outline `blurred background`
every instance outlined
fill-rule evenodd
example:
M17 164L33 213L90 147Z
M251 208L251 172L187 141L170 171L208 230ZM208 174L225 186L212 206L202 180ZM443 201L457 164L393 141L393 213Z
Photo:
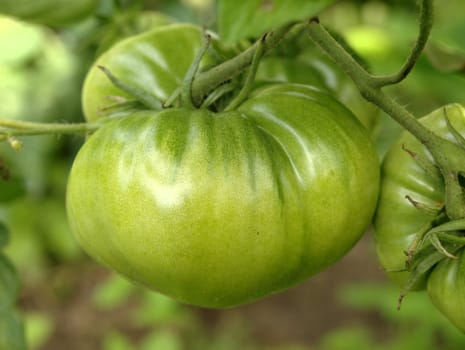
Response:
M400 311L395 310L400 290L388 281L378 264L370 230L346 257L304 284L252 304L229 310L208 310L182 305L161 295L137 287L89 259L76 244L68 228L64 203L67 174L73 159L83 140L79 137L41 136L22 140L23 148L19 153L6 143L0 145L0 176L5 175L2 169L8 165L10 181L0 183L0 220L10 231L10 240L4 251L19 271L21 285L17 305L24 320L27 340L32 350L179 350L183 349L204 350L264 349L277 350L374 350L433 349L456 350L465 348L465 337L448 323L431 305L426 294L409 293ZM123 35L117 20L124 18L112 16L111 1L103 2L98 16L66 28L53 29L20 22L7 17L0 17L0 118L39 121L82 121L80 90L87 69L101 49L97 45ZM459 0L442 1L437 10L437 25L430 44L407 80L387 90L402 104L419 117L449 102L465 102L465 38L465 3ZM374 72L391 73L398 69L407 55L417 32L417 22L415 1L342 1L323 12L321 20L345 38ZM186 0L180 1L146 0L143 9L160 12L176 21L189 21L215 28L215 5L213 0ZM400 129L389 117L366 105L360 106L353 102L358 96L349 98L348 105L360 113L372 113L376 119L370 127L381 157ZM309 40L303 39L303 52L297 54L319 56ZM349 87L349 97L358 94L353 87Z

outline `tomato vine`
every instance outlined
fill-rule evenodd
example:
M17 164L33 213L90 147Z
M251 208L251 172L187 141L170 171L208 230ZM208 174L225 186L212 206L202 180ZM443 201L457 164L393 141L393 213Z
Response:
M419 172L425 174L439 181L429 187L445 191L440 192L440 199L436 198L434 202L422 203L413 196L405 195L399 200L398 192L394 200L387 204L376 214L383 217L380 220L383 224L396 216L385 207L394 208L393 202L398 201L410 209L410 212L403 207L404 212L414 213L416 218L426 213L426 217L420 228L416 222L409 228L407 234L412 236L397 245L405 249L397 249L396 255L393 259L387 252L380 261L387 270L392 261L385 264L383 260L396 260L393 265L396 270L400 265L398 263L406 265L402 268L403 276L408 275L399 303L407 291L414 289L426 281L431 272L439 271L446 268L436 269L437 266L447 266L449 262L464 256L465 237L462 235L465 228L465 192L462 178L465 176L465 138L456 130L449 119L455 113L463 107L444 107L441 121L446 121L446 134L417 119L416 116L385 92L385 87L398 84L408 77L425 50L434 24L434 0L421 0L419 9L419 32L409 54L394 74L376 75L371 72L337 33L327 28L317 16L304 21L288 23L259 37L256 42L246 42L247 48L233 55L230 51L223 56L218 54L217 48L211 48L217 44L215 35L201 32L200 27L192 26L186 29L191 35L179 46L186 50L186 41L194 42L181 67L177 60L174 64L179 68L169 83L174 83L159 94L149 90L158 85L159 81L149 88L143 84L147 81L141 78L139 66L144 59L161 57L159 53L168 48L167 51L173 51L173 45L178 45L180 40L173 40L172 33L164 38L167 38L165 46L151 56L145 51L136 58L140 60L132 63L136 67L127 74L125 58L132 59L134 46L119 46L118 60L112 61L104 58L103 63L99 61L106 53L111 52L116 35L111 34L97 52L100 56L89 71L88 76L96 77L89 88L83 87L83 101L90 100L89 96L96 97L89 104L94 115L89 117L85 107L83 108L86 119L89 121L83 123L39 123L19 120L0 120L0 141L7 141L15 151L22 148L20 136L44 135L44 134L77 134L85 136L95 134L89 138L81 149L81 156L76 158L75 164L78 164L74 172L77 174L70 177L72 198L67 206L72 207L71 220L76 230L83 237L84 247L88 239L92 243L92 237L96 237L100 232L96 232L88 237L86 235L97 227L101 216L93 217L98 210L108 210L99 208L100 202L112 201L107 197L113 195L113 192L124 193L126 191L126 183L109 177L114 176L114 164L120 164L119 169L126 170L126 167L136 154L141 157L137 163L140 165L146 160L141 155L145 146L154 140L156 141L152 155L161 150L166 153L161 159L175 159L170 166L170 173L177 173L181 158L179 155L191 148L199 153L195 155L198 159L207 159L211 166L213 150L219 143L218 140L227 140L222 146L218 164L218 172L224 168L233 169L238 161L230 155L239 149L244 152L240 160L247 159L244 163L245 171L232 177L214 178L225 185L245 174L254 181L243 181L246 185L243 188L231 186L229 192L235 195L229 197L234 199L234 206L242 201L250 206L244 211L240 208L220 218L216 232L224 232L221 225L226 219L244 217L246 212L256 210L255 168L258 168L261 163L254 164L250 155L255 151L249 142L251 139L261 147L257 147L255 155L270 152L269 140L278 140L277 144L288 146L292 149L294 144L309 144L303 148L306 155L311 153L310 136L294 140L286 132L300 128L310 130L314 125L308 121L314 116L307 111L318 110L322 106L328 110L319 110L322 115L326 115L326 120L322 121L315 134L321 133L323 124L336 119L349 111L343 106L334 107L338 103L311 87L297 84L277 84L274 87L265 85L255 89L259 84L254 80L261 59L278 48L287 48L279 45L296 33L303 33L306 45L312 43L330 58L354 82L361 96L391 117L427 149L419 152L406 146L396 150L421 168ZM313 268L309 263L305 272L300 275L291 271L281 270L283 276L290 275L275 285L275 274L263 274L264 283L254 290L254 279L257 279L258 273L252 273L248 265L238 266L251 275L249 280L240 288L227 287L223 290L212 283L206 297L203 295L190 298L189 294L192 294L189 278L191 278L192 272L189 268L199 262L194 259L179 268L179 275L188 276L188 278L181 283L182 289L173 288L168 277L164 289L168 295L172 295L183 301L205 306L222 307L240 304L285 288L321 270L319 270L335 260L323 258L318 268ZM353 191L353 187L358 187L357 193L363 194L361 188L368 187L370 180L373 183L368 201L354 200L354 206L357 205L353 212L361 212L363 208L367 210L353 237L339 253L330 258L337 258L354 244L354 241L364 232L376 206L376 196L380 193L385 198L390 196L379 192L375 188L378 183L377 157L373 148L369 151L358 145L356 155L358 160L368 160L367 171L363 170L361 173L374 172L367 178L360 180L360 182L343 182L343 187L330 189L327 192L316 193L308 197L331 201L334 194ZM113 261L112 251L94 251L96 257L104 256L111 267L136 280L142 280L147 285L158 288L157 274L147 273L145 261L139 261L141 249L136 245L134 256L128 255L136 264L143 267L140 271L132 271L133 265L126 263L119 265L120 261ZM166 231L184 237L185 227L191 226L193 216L197 215L197 210L203 202L211 201L211 192L205 191L207 194L198 195L197 202L190 216L179 226L179 221L170 222L172 217L180 218L186 211L178 208L180 215L172 215L174 205L171 207L165 222L169 222L169 227ZM132 221L133 218L145 211L145 207L136 208L132 216L126 213L131 211L126 208L124 200L132 196L121 196L114 201L123 206L117 209L127 215L125 225L130 227L121 228L121 237L130 237L138 228L138 220ZM215 268L222 265L222 259L216 259L214 255L208 256L205 272L213 266L209 273L197 275L196 281L202 280L207 284L213 273L219 282L229 271ZM128 142L121 142L117 151L102 149L99 139L114 147L116 136L121 134L128 135L129 147L136 144L138 148L132 153L127 153L125 162L121 162L123 151L128 147ZM344 134L336 142L348 139L350 134L356 135L358 131L364 141L372 146L371 140L365 129L357 131L358 126L349 130L351 123L359 122L350 116L346 117L352 121L341 124ZM106 188L98 181L103 175L95 177L92 171L102 164L108 164L102 173L113 181L117 190ZM214 135L216 144L208 143L209 153L202 153L204 149L199 145L197 150L192 142L201 140L205 135ZM279 162L281 153L271 154L269 176L272 179L278 173L276 169L284 166L273 162ZM202 175L213 169L205 165L202 174L200 172L202 163L197 162L191 168L187 167L183 174L197 174L197 172ZM230 119L226 122L231 123L231 129L214 129L212 119ZM226 186L215 186L215 195L218 193L218 199L215 202L216 207L221 206L221 201L227 197L224 190ZM442 305L441 291L431 287L436 304L440 305L438 308L448 310L449 305ZM341 163L339 156L345 152L342 146L329 155L339 167ZM391 238L396 230L390 226L384 230L389 237L384 240L393 246L397 243L388 240L394 240L399 237ZM148 193L157 186L146 187L146 182L136 184L140 188L136 195ZM248 231L258 232L258 229L250 230L250 226L237 230L237 227L231 229L230 235L234 237L238 231L249 233ZM168 246L166 256L174 256L178 254L178 246ZM400 158L398 153L392 152L391 160L384 167L387 169ZM89 204L97 193L104 200L96 201L97 210L93 210ZM129 180L136 182L145 176L146 167ZM333 141L335 127L328 124L326 136ZM333 215L332 212L341 211L332 207L321 215L326 220ZM253 128L241 128L245 118L253 121ZM285 197L280 187L284 186L278 181L276 199ZM253 190L250 197L239 196L242 192L248 192L247 185L252 184ZM140 241L152 236L153 227L150 225ZM281 121L277 135L273 134L274 127L269 127L277 120ZM104 99L116 101L114 104L101 107L99 104ZM288 160L290 174L298 168L294 166L293 159ZM185 126L188 124L196 125L200 119L204 124L190 130ZM338 175L349 172L347 166L344 170L337 169L331 172ZM269 224L268 231L272 231L268 218L263 223L259 222L260 229ZM312 164L301 163L302 172L312 168ZM237 245L236 255L244 256L241 244ZM124 63L117 70L110 66L116 61ZM112 114L115 109L127 107L120 115ZM299 196L309 190L303 186L297 189ZM203 246L200 243L197 256L204 256ZM140 36L130 38L125 43L136 42L140 39ZM299 246L317 247L317 244L305 242ZM144 32L149 35L142 38L142 43L147 44L146 40L154 31ZM173 56L165 57L163 64L174 61ZM230 130L239 130L243 133L237 137L231 133ZM150 138L140 144L141 136L150 134ZM168 264L159 270L164 274L166 266L168 272L173 267ZM82 222L88 220L86 230L79 228ZM301 178L291 180L301 186L305 181L301 181ZM163 138L166 135L176 135L176 137L167 141ZM230 202L223 203L224 208L229 209L233 207ZM287 218L288 222L298 222L292 215ZM304 221L302 227L312 227L312 223ZM122 118L130 114L134 115L140 119ZM262 135L255 140L243 136ZM186 136L201 130L193 139ZM167 134L159 136L157 126ZM223 297L228 293L232 294L223 300L218 299L220 294ZM301 215L306 218L312 216L310 211ZM227 115L228 118L213 118L212 116ZM329 161L317 168L329 167ZM139 198L130 198L131 202L138 203ZM108 212L107 217L111 219L115 213ZM107 84L104 89L100 84L106 78L105 83ZM294 207L305 207L304 201ZM457 324L463 327L461 315ZM159 158L152 162L159 167ZM378 213L385 209L388 214L382 215ZM196 188L201 188L200 182L196 180ZM276 115L268 113L270 110L276 110ZM268 127L269 135L266 137L263 136ZM149 46L160 41L153 39ZM349 207L351 200L341 207ZM274 223L273 229L283 225ZM218 241L225 238L218 233ZM434 279L441 280L439 272ZM300 154L296 158L308 159ZM303 267L296 265L295 272ZM96 156L100 157L100 161L95 163ZM170 147L181 139L181 142L173 147ZM210 191L210 183L204 187ZM336 219L329 223L334 227ZM152 266L159 262L154 258ZM84 220L82 211L87 210ZM249 221L257 223L255 217ZM119 230L121 225L113 223ZM334 243L341 237L335 236ZM200 42L200 35L203 35L203 42ZM158 194L156 196L162 197L167 194ZM178 148L173 157L173 149ZM146 124L137 126L141 121ZM282 153L287 155L288 148ZM128 82L124 79L129 78L133 79ZM435 119L439 114L435 110ZM259 247L263 242L255 243ZM232 260L223 260L229 264ZM170 145L162 150L163 145ZM186 184L191 179L186 177ZM378 240L383 234L378 233ZM281 262L275 264L283 267ZM197 228L196 233L203 231ZM149 69L146 73L154 73ZM113 90L107 89L109 84ZM221 101L218 108L216 102ZM238 148L237 140L241 140ZM311 178L308 173L304 177ZM189 121L184 126L183 121ZM346 232L346 226L341 231ZM298 247L298 244L293 245L293 248ZM262 210L269 214L269 210ZM123 215L116 215L116 217L123 217ZM303 104L303 107L294 105ZM220 162L227 158L225 163ZM218 254L226 257L227 254ZM128 56L123 55L129 51ZM315 101L321 102L319 106ZM274 101L280 99L280 103ZM377 218L374 220L375 227ZM396 171L398 164L395 164ZM81 183L83 177L85 181Z

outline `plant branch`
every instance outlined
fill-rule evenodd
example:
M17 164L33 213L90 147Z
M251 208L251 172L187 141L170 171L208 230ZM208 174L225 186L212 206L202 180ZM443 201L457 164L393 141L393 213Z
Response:
M93 132L101 126L101 123L41 123L12 120L0 120L0 141L4 141L17 136L29 136L36 135L57 134L55 135L64 134L78 134L85 135Z
M385 112L391 116L406 129L419 138L422 143L428 143L431 137L432 132L418 122L414 116L391 98L382 92L376 81L376 77L367 72L332 36L319 22L318 19L312 19L309 24L307 32L311 39L334 61L344 70L355 83L363 96L369 101L375 104Z
M250 68L247 75L246 79L242 88L238 95L235 97L225 109L224 111L228 111L236 109L242 102L246 99L254 85L255 78L256 74L259 64L261 57L262 59L264 48L264 43L266 39L266 34L261 37L261 38L258 42Z
M433 25L434 9L433 0L424 0L421 5L420 12L420 28L418 36L412 49L405 63L397 73L392 75L375 77L373 78L375 85L381 87L398 83L407 77L407 76L414 67L426 44Z
M255 53L258 45L261 45L259 41L240 54L229 60L205 72L201 73L194 79L192 87L192 97L193 103L197 106L201 104L205 96L219 85L239 74L244 70L251 65ZM263 44L265 53L276 47L281 40L294 25L294 23L283 26L275 31L268 34Z
M307 26L307 32L310 38L332 59L345 71L354 82L364 98L380 108L416 137L429 150L441 172L445 185L445 206L447 215L451 220L465 218L465 192L459 181L459 175L465 173L465 159L464 150L456 143L449 141L438 136L418 121L411 113L382 91L383 86L393 83L404 78L412 68L428 37L433 19L432 0L422 0L420 34L409 58L398 74L391 77L381 77L372 75L361 66L354 59L316 19L312 19Z

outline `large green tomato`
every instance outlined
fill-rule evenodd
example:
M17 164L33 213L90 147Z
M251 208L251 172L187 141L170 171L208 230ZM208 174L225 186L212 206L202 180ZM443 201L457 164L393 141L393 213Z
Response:
M65 26L79 21L90 15L98 6L99 0L11 0L2 0L0 3L0 13L19 18L23 20L50 26Z
M405 253L419 231L435 217L427 211L417 209L406 197L430 207L439 209L444 202L444 184L440 177L432 176L410 155L403 148L407 149L432 160L431 156L424 146L409 133L404 132L387 154L382 166L382 175L380 196L374 222L375 230L375 238L378 256L382 266L388 271L404 270L406 261ZM427 288L434 304L461 329L465 331L465 302L463 298L465 291L464 287L465 275L465 255L460 251L457 260L451 260L446 258L435 267L425 281L417 285L417 289ZM452 104L439 109L420 119L422 123L438 135L450 140L454 140L447 126L444 116L445 111L453 126L463 135L465 134L465 108L458 104ZM408 276L408 272L389 272L390 276L401 285L405 284Z
M105 66L112 74L125 83L139 89L143 89L150 92L162 102L172 95L182 82L196 54L200 49L202 41L202 32L200 28L189 24L173 24L159 27L152 30L129 38L118 43L100 56L89 71L84 84L82 93L83 109L86 120L95 121L105 116L105 108L125 100L131 100L132 97L118 89L97 66ZM211 54L207 53L202 61L200 69L215 62ZM120 110L117 115L131 114L134 110Z
M139 111L130 116L107 120L99 130L88 139L77 155L70 174L67 192L67 208L71 227L81 245L90 255L134 281L140 283L186 303L213 308L228 307L248 302L291 286L320 271L340 258L355 244L370 223L378 193L378 159L369 135L351 112L327 94L305 85L278 84L266 87L256 92L234 111L215 113L205 109L192 110L175 108L159 111Z

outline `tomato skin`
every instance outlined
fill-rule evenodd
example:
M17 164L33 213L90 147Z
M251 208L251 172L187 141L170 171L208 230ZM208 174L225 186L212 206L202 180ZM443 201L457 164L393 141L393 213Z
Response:
M28 0L3 0L0 3L0 13L6 14L12 16L17 17L23 20L45 25L58 27L65 26L78 22L91 14L98 6L99 0L36 0L32 1Z
M235 111L216 113L205 110L168 109L163 111L140 111L130 116L107 121L81 148L72 167L67 190L67 208L71 227L82 246L89 254L132 280L164 293L182 302L205 307L220 308L246 303L287 288L315 274L338 259L354 245L369 224L377 198L379 170L375 150L366 131L351 113L331 97L308 86L285 84L267 87L256 92Z
M326 57L319 57L318 53L312 52L307 54L303 54L296 57L280 56L270 56L263 58L259 65L256 76L257 82L280 82L295 83L313 85L334 95L342 103L352 111L372 135L374 137L376 136L378 120L380 113L379 109L367 101L362 97L352 81L333 63Z
M173 94L182 82L195 56L202 44L202 32L199 27L189 24L173 24L155 28L147 32L127 38L116 44L98 58L89 71L85 80L82 93L82 100L84 115L87 121L94 121L106 116L103 109L108 106L113 105L122 100L133 100L135 99L116 87L97 66L105 66L112 74L125 83L151 93L160 101L164 101ZM202 61L200 69L212 64L214 61L211 54L207 53ZM131 114L136 110L131 109L112 113L112 116L119 116Z
M445 259L439 263L428 277L427 290L431 300L435 307L441 311L456 327L465 332L465 253L463 250L456 254L458 260Z
M408 276L408 272L389 272L404 269L406 260L404 252L408 249L416 234L422 227L433 219L433 215L415 208L406 197L408 195L414 200L433 208L439 209L444 201L444 185L440 177L435 177L427 173L403 148L407 149L431 160L431 156L424 146L409 133L404 132L392 146L384 160L382 166L381 190L377 209L374 220L375 234L375 239L378 257L381 264L387 271L391 278L399 284L404 285ZM453 141L453 138L447 127L444 116L445 109L452 124L461 134L465 134L465 109L460 104L452 104L439 109L420 119L422 123L439 136ZM423 281L417 285L417 289L424 289L427 281Z

